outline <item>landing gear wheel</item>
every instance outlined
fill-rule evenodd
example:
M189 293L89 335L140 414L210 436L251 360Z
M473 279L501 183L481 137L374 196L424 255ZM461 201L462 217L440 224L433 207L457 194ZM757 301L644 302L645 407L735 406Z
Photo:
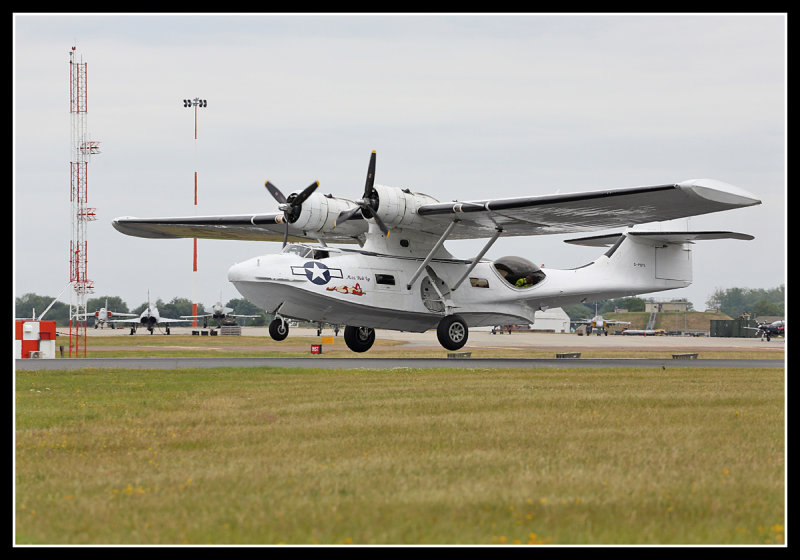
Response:
M464 320L458 315L448 315L441 320L437 328L437 334L440 344L445 348L449 350L457 350L461 348L466 344L468 337L468 329Z
M344 339L347 346L354 352L365 352L371 348L375 340L375 333L373 328L365 327L360 327L346 326L344 332Z
M287 324L283 320L276 318L270 323L269 328L269 333L272 339L277 341L281 341L285 339L288 335L289 328Z

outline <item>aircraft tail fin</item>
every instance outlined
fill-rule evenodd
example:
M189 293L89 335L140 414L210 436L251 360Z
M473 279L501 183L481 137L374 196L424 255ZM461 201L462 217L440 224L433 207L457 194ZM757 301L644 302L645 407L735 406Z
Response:
M753 236L746 234L723 231L633 231L629 230L621 233L594 236L565 240L572 244L596 247L611 247L604 254L592 263L600 267L593 270L595 275L605 270L608 286L618 281L620 286L633 286L631 293L646 293L689 286L692 281L692 253L691 246L695 241L726 239L751 240Z

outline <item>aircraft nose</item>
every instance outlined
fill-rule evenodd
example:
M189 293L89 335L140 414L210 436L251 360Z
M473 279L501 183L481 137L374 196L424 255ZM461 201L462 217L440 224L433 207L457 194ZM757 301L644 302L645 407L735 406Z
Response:
M247 279L249 277L253 275L249 273L253 267L252 259L250 260L241 262L233 265L229 268L227 276L230 282L242 281Z

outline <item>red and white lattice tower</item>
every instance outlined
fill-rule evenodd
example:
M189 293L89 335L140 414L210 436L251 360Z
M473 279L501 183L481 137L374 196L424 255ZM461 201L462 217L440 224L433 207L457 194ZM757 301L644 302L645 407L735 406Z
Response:
M89 140L87 129L87 66L85 62L75 60L75 46L70 51L70 110L71 132L70 191L71 213L70 270L70 281L73 287L73 291L70 297L70 324L69 357L78 357L82 347L83 357L86 357L86 307L87 294L94 292L93 282L88 278L88 258L87 223L96 219L95 208L87 208L88 196L88 165L91 155L99 153L99 143Z

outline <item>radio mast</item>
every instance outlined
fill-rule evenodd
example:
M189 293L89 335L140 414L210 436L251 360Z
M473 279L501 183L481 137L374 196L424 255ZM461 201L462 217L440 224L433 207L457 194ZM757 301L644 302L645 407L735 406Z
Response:
M197 184L198 180L197 165L197 141L198 137L197 128L197 109L207 107L207 100L195 97L194 99L183 99L183 106L189 108L194 107L194 168L194 202L195 216L197 212ZM193 279L192 302L192 315L197 316L197 238L193 238ZM192 319L192 326L198 326L196 317Z
M70 165L71 239L70 244L70 282L73 288L70 298L70 322L69 357L78 357L83 345L83 357L86 357L86 296L94 291L93 283L88 277L88 254L87 223L96 220L95 208L88 208L88 165L91 155L99 153L99 142L88 140L87 123L88 102L87 81L87 63L76 60L75 45L69 51L70 79L71 160Z

